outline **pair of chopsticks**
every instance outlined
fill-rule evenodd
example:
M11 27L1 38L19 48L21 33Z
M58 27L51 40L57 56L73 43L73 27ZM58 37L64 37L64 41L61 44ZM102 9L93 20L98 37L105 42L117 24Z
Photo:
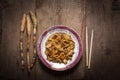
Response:
M94 37L93 33L94 35L94 30L92 28L91 36L90 45L90 49L89 51L88 44L88 28L86 26L86 65L88 68L89 70L90 68L91 58L92 52L93 40L93 35Z

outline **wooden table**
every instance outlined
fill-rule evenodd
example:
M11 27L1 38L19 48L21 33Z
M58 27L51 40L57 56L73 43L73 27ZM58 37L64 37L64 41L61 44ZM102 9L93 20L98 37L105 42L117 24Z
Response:
M120 78L120 53L119 55L120 47L120 39L119 35L120 29L120 0L86 0L85 7L86 11L86 15L85 22L84 22L83 23L84 8L84 0L1 0L0 3L0 79L3 80L119 80ZM35 12L38 21L38 25L37 38L42 34L44 30L55 25L65 25L73 29L78 33L82 40L84 48L83 51L83 55L81 59L77 65L73 68L69 70L63 72L59 72L53 71L47 68L43 65L39 59L38 59L36 64L29 76L27 72L27 71L22 72L20 68L19 44L20 28L20 24L23 13L25 13L29 14L30 10L34 12ZM94 29L94 37L93 48L91 64L91 69L87 70L85 66L85 35L84 28L85 30L85 25L88 26L89 36L90 36L91 29Z

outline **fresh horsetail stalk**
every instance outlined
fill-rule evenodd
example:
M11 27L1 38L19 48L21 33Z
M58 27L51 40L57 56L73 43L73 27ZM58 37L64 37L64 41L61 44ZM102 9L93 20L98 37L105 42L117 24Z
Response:
M30 15L34 26L35 28L37 24L37 20L34 13L31 11L30 10Z
M23 36L25 28L26 16L26 14L23 14L23 17L21 23L20 36L20 45L19 43L20 50L20 54L21 62L22 70L24 70L25 64L24 59L23 55L24 57L23 52Z
M37 21L35 16L33 12L31 10L30 12L30 16L25 14L24 14L21 22L20 37L20 46L19 44L20 50L20 56L21 60L22 70L24 70L25 66L24 56L23 49L23 37L25 29L25 25L27 28L27 48L26 52L27 64L27 69L29 73L35 64L36 60L36 55L37 51L36 42L37 42L36 35L37 31L36 33L37 29ZM31 22L32 20L33 28L33 55L32 62L30 65L30 49L31 35ZM31 20L30 18L31 15Z
M27 15L27 50L26 55L27 53L27 67L29 73L30 71L30 45L31 33L31 24L29 15Z
M36 61L36 57L37 49L36 45L37 39L36 40L37 27L37 20L33 12L31 11L30 10L30 14L33 25L33 57L31 65L31 69L32 69Z

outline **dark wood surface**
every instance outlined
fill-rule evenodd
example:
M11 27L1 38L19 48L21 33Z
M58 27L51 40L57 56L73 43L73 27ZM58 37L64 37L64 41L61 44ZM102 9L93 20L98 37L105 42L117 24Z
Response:
M0 3L0 80L120 80L120 53L119 55L120 49L120 35L119 37L120 31L120 0L86 0L85 6L86 8L86 20L83 25L83 28L82 25L83 18L84 12L84 0L1 0ZM43 65L39 59L38 59L36 64L31 73L28 75L27 71L22 72L20 68L19 46L19 40L20 24L23 13L27 13L28 14L30 10L34 12L35 12L38 21L38 25L37 38L39 37L44 30L55 25L64 25L68 26L73 29L78 33L82 40L84 45L83 54L82 58L78 64L73 68L64 72L59 72L53 71L47 68ZM85 35L83 37L80 33L85 34L84 29L85 29L84 25L88 26L89 31L89 35L90 37L91 30L94 29L94 37L93 48L91 64L91 68L89 71L85 66L85 45L84 41Z

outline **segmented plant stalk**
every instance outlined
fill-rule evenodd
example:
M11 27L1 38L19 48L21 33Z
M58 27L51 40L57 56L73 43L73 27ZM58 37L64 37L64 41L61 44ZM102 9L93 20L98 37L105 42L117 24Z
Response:
M26 51L27 57L27 68L30 73L30 44L31 32L30 34L31 30L31 27L30 29L31 25L30 18L28 14L27 17L27 53Z
M37 21L35 16L33 12L31 11L30 10L30 15L32 20L33 26L33 56L31 65L31 69L32 69L36 61L36 57L37 49L36 45L37 39L36 40L37 27Z
M23 52L23 36L25 28L26 16L26 14L24 14L22 19L21 23L20 36L20 45L19 43L20 51L20 56L21 62L22 70L24 70L25 64L24 58L23 55L24 57Z

